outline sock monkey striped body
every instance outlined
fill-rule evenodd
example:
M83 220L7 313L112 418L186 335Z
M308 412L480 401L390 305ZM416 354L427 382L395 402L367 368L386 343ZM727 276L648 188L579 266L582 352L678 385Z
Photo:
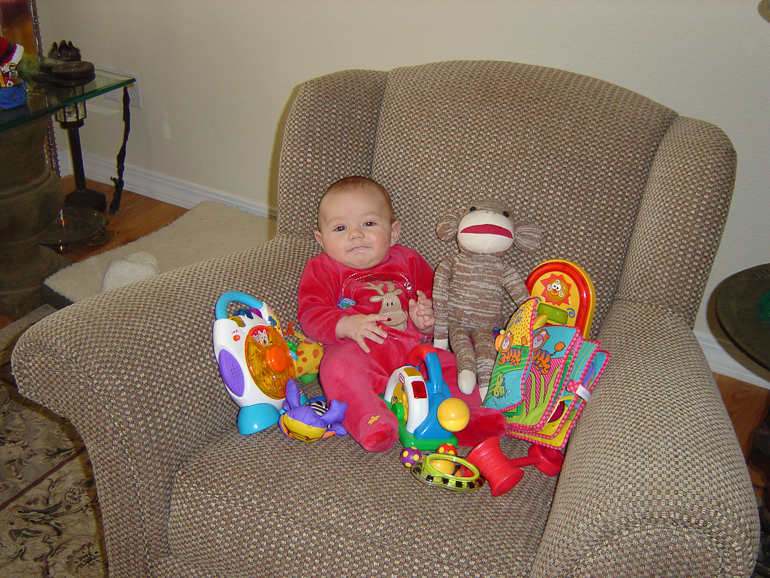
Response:
M435 319L434 338L436 346L446 349L450 346L457 358L458 388L466 394L470 394L478 381L481 398L486 394L496 356L493 330L502 327L506 321L502 317L503 290L507 291L517 305L530 297L523 279L516 270L505 264L502 257L513 244L522 251L533 251L540 247L542 233L539 226L528 222L515 221L506 207L494 199L481 199L470 206L451 213L440 220L437 227L438 238L447 241L457 238L459 252L442 260L434 273L433 302Z

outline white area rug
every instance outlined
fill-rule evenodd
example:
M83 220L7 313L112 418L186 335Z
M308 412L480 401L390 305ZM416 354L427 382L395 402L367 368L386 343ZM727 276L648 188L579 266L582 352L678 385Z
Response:
M103 280L110 263L121 260L127 255L141 250L156 257L160 272L166 272L194 263L245 249L263 243L275 235L275 220L257 216L212 201L204 201L194 207L167 226L124 246L105 252L64 268L46 279L43 290L46 301L57 307L63 307L101 292Z

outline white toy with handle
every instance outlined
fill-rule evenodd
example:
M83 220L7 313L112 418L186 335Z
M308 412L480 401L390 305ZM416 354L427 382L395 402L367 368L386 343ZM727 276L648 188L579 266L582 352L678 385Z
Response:
M241 434L246 435L262 430L278 422L285 394L286 381L296 376L296 365L291 353L281 333L279 321L269 306L247 294L232 291L224 293L218 300L215 308L216 318L213 328L213 345L221 376L230 396L240 408L238 416L238 429ZM250 308L231 316L226 315L229 303L240 303Z

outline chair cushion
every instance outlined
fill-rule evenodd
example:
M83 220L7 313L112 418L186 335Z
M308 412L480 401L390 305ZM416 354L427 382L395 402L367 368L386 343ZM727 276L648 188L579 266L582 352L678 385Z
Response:
M521 482L505 495L492 498L488 484L471 493L457 493L420 484L399 461L399 446L380 454L367 453L349 436L307 444L285 438L276 427L243 437L232 427L186 463L175 480L169 526L171 557L163 562L167 567L201 569L230 576L253 575L256 568L263 575L310 576L418 575L433 576L527 576L547 519L556 480L529 466ZM506 457L526 456L529 444L507 438L501 444Z

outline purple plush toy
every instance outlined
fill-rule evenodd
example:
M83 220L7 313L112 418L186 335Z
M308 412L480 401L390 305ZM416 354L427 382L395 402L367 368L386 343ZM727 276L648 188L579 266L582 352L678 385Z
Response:
M332 400L328 405L318 398L313 398L310 405L303 405L301 401L301 391L294 379L289 379L286 384L283 406L285 413L279 418L279 425L284 434L288 437L307 442L313 442L323 438L335 435L346 435L347 431L342 424L347 408L347 403L336 400Z

